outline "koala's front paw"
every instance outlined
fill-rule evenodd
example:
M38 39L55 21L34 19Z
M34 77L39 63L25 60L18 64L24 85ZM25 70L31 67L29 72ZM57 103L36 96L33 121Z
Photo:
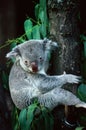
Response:
M71 75L73 74L68 74L67 77L67 82L70 83L74 83L79 84L77 83L81 82L81 78L82 80L81 76Z

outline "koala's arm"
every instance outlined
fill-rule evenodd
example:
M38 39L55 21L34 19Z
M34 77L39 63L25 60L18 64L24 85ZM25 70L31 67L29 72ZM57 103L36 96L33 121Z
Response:
M45 93L55 88L61 88L64 84L69 83L76 83L76 85L79 81L80 83L80 78L82 77L70 74L63 74L59 76L53 76L43 75L39 75L39 78L36 79L36 82L38 79L38 83L37 86L39 90L43 93Z

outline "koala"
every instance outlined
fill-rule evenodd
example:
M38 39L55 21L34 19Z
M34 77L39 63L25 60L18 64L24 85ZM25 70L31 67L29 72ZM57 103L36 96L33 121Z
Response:
M49 66L49 56L52 50L58 46L56 42L52 42L51 40L47 39L40 40L36 40L32 39L34 40L30 40L18 45L14 48L13 48L11 52L10 52L5 56L8 58L14 58L15 60L15 61L11 69L9 76L9 83L10 93L13 101L17 108L22 109L26 108L28 106L32 103L33 99L37 98L38 102L51 110L60 104L67 105L74 105L77 107L82 107L86 108L86 103L83 102L73 94L67 90L63 89L62 86L67 83L71 83L71 84L75 83L76 84L80 82L81 78L81 77L71 74L67 74L65 73L61 75L57 75L53 76L49 75L46 73Z

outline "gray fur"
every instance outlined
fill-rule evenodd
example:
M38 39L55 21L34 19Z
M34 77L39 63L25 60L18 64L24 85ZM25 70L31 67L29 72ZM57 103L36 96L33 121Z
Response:
M15 62L13 66L12 67L9 77L9 84L11 96L13 101L16 106L20 109L26 108L31 103L34 98L38 98L39 103L47 107L52 110L55 107L60 104L73 105L74 105L77 107L82 107L86 108L86 103L83 102L78 99L75 95L68 91L62 88L61 88L64 84L69 83L76 83L76 84L80 81L80 77L75 75L65 73L59 76L50 76L46 74L49 64L49 61L48 56L52 50L53 48L57 46L56 43L51 41L47 39L43 39L45 40L32 40L26 41L26 42L15 47L12 51L7 54L7 58L15 58Z

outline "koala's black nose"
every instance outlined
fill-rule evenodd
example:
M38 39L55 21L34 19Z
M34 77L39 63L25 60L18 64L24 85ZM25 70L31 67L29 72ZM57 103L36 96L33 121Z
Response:
M32 62L31 64L32 70L33 72L37 72L38 70L38 64L37 66L36 62Z

